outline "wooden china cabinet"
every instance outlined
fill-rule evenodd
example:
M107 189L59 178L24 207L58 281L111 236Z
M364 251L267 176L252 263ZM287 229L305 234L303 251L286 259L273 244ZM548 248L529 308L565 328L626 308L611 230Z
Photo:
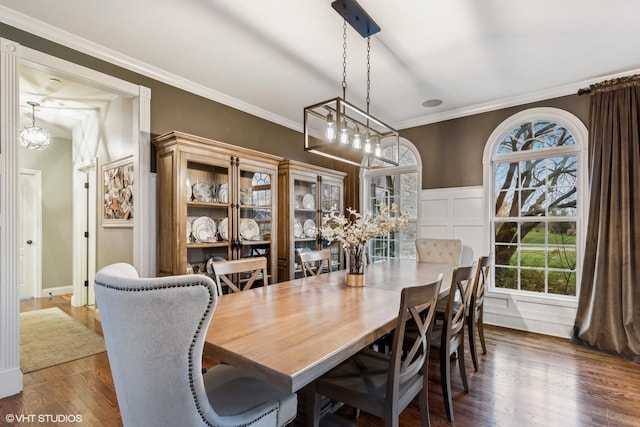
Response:
M302 251L311 251L329 248L331 252L332 270L343 269L344 261L342 248L338 242L328 243L319 236L314 236L310 230L321 225L322 217L334 207L339 213L343 213L344 207L344 180L346 173L291 160L284 160L280 163L278 175L278 187L280 191L280 197L278 203L278 227L279 233L278 256L278 276L281 281L302 277L298 254Z
M277 282L277 176L280 157L200 137L174 131L155 138L154 143L157 153L158 251L158 275L173 275L189 273L212 273L210 262L258 256L267 256L270 283Z

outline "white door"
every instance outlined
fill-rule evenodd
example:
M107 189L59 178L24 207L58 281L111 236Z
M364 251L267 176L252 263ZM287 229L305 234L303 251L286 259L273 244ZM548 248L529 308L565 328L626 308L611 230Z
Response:
M73 203L74 209L74 230L73 271L74 293L71 304L75 306L95 305L94 282L96 267L96 252L97 216L96 159L81 165L75 170L73 179L74 191L74 199Z
M87 199L86 203L87 215L87 229L88 233L87 244L87 275L88 289L87 304L90 306L95 306L95 292L94 285L96 269L96 245L97 223L97 206L96 202L97 196L97 187L95 163L94 161L94 168L86 173L89 187L86 195Z
M20 299L27 299L36 297L40 286L40 276L41 266L40 262L41 240L41 171L21 170L19 181L19 276Z
M84 263L83 276L86 282L86 305L95 306L95 297L94 288L96 257L96 235L97 231L96 224L97 213L96 206L97 189L96 186L96 170L94 161L91 166L85 169L85 190L81 201L83 212L82 216L83 228L86 232L84 236L82 252L82 258Z

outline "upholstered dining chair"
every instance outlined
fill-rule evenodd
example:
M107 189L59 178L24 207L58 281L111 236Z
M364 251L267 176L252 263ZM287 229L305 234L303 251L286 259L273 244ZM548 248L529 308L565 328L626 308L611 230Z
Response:
M299 256L301 265L302 272L304 277L311 276L315 276L322 273L326 267L328 272L332 272L331 259L331 253L329 249L324 249L324 250L304 252L300 252Z
M268 286L267 263L266 257L253 257L236 260L212 262L212 266L215 279L219 294L222 295L224 286L228 287L228 289L234 292L240 292L251 288L255 282L261 279L264 286ZM240 273L244 273L246 277L240 277ZM234 284L234 274L236 278ZM243 287L241 282L244 282Z
M466 308L469 302L471 294L473 273L475 268L475 264L471 266L456 267L453 271L450 288L443 315L437 317L434 326L431 342L433 349L438 349L440 372L440 378L447 417L450 422L454 420L451 390L451 357L454 353L458 362L462 382L465 392L469 393L469 388L466 373L464 355L464 335L466 320Z
M95 292L110 365L124 427L165 426L284 426L295 418L297 410L297 397L258 379L239 369L226 365L216 365L203 374L201 361L206 333L218 300L218 292L212 279L203 275L190 275L155 278L139 278L134 266L123 263L108 265L95 274Z
M384 354L368 349L363 350L333 369L316 381L317 399L321 395L383 418L385 426L398 426L400 413L408 406L415 396L419 395L420 413L423 426L430 426L428 402L428 369L429 345L433 324L436 303L444 274L440 274L434 282L418 286L406 287L402 289L398 315L395 325L395 330L391 354ZM407 324L415 325L418 333L408 346L405 340L405 328ZM421 315L421 310L427 310L426 305L428 309L426 316Z
M483 305L485 293L487 288L492 260L492 255L487 256L481 256L478 260L469 306L467 310L467 318L469 345L473 364L476 371L478 370L478 362L475 337L477 330L481 346L484 354L486 354L486 346L483 325Z
M426 262L450 264L456 266L460 265L463 248L462 240L458 239L417 238L415 242L419 262Z

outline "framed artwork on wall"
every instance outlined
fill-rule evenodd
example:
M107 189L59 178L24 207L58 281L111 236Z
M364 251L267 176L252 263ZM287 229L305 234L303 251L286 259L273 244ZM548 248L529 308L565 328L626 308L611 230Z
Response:
M102 223L103 227L132 227L134 215L134 169L133 156L128 156L121 159L108 162L103 164L101 169L103 182L102 185L102 201L103 205L102 212Z

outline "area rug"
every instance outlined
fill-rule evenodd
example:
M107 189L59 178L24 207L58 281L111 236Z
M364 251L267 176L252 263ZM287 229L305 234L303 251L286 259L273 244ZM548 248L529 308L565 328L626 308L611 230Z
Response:
M102 337L68 315L57 307L20 313L20 363L22 372L27 373L78 359L106 351L106 346Z

